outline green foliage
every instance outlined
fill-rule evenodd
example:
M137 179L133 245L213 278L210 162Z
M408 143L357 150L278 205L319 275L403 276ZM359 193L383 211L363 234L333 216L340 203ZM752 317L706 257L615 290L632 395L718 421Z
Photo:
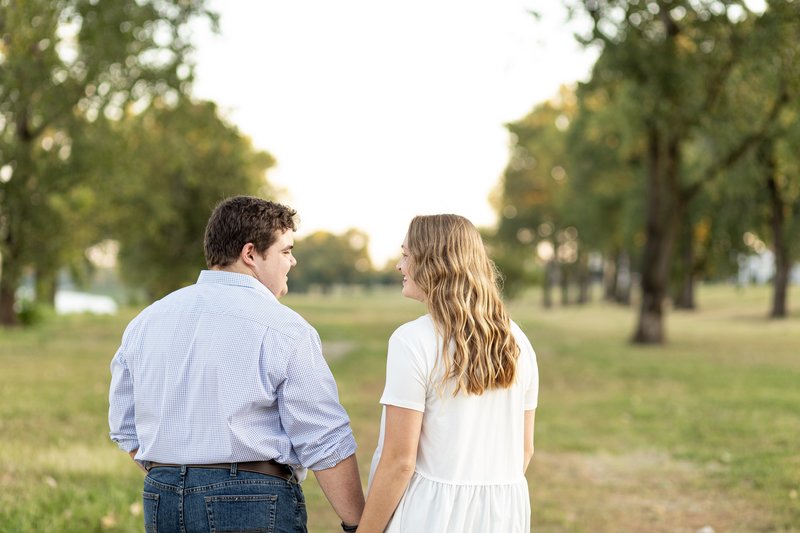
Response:
M572 193L568 201L569 207L580 221L582 241L588 246L609 255L624 249L635 256L640 246L635 240L643 225L643 164L645 147L639 125L629 118L635 101L624 83L606 81L600 78L581 85L576 89L577 110L567 133L567 154L571 169ZM603 57L595 68L602 72Z
M303 293L315 287L327 293L335 287L369 283L372 278L372 267L368 253L368 236L359 230L351 229L340 235L336 235L323 231L318 231L296 242L293 252L299 264L290 272L290 290Z
M193 68L188 58L191 48L186 27L193 19L209 17L204 1L167 0L128 2L108 2L27 0L0 3L0 155L4 176L0 183L0 248L3 264L0 286L0 323L13 322L13 295L25 266L50 276L61 264L73 260L91 241L93 230L85 229L104 202L93 193L103 189L95 179L101 177L107 154L95 142L102 139L106 119L119 120L128 104L146 105L154 96L174 99L188 88Z
M512 136L513 144L508 165L504 173L498 207L501 216L496 235L493 239L492 256L504 274L507 295L514 295L534 278L550 257L541 255L536 249L541 243L549 244L549 250L557 251L559 246L558 237L569 227L574 225L574 218L565 205L571 193L570 167L566 153L565 134L566 126L574 113L573 94L563 88L559 99L539 105L524 118L507 126Z
M119 259L123 279L134 286L144 288L153 299L195 281L199 270L205 267L203 244L205 226L214 206L225 197L240 194L268 196L271 191L266 180L266 172L275 162L268 153L254 149L249 139L220 118L215 104L180 99L176 105L167 105L158 102L143 113L120 123L116 132L120 144L112 173L115 189L111 194L113 209L111 235L121 242Z
M496 235L488 235L483 237L490 255L500 275L501 288L503 296L510 299L516 298L530 286L538 284L542 281L543 268L536 256L536 252L533 246L520 245L517 241L511 243Z
M704 196L694 208L711 224L711 239L707 246L714 252L706 263L715 270L728 270L738 254L760 251L744 244L742 237L747 233L757 235L762 246L766 242L773 248L784 246L795 258L797 251L793 249L800 230L795 221L797 210L797 180L793 179L798 162L797 150L783 151L779 146L794 146L797 139L797 118L800 95L800 71L797 64L798 48L800 40L800 6L794 2L773 1L761 16L740 23L741 41L737 49L739 60L731 68L717 103L703 119L701 128L687 151L687 162L697 176L709 175L710 179ZM770 223L775 214L770 187L770 171L764 159L774 158L777 174L776 191L787 226L784 243L776 242Z
M500 220L495 245L514 282L524 279L531 263L525 249L550 238L538 230L552 228L552 236L570 227L577 231L579 251L598 250L613 268L617 257L632 257L643 290L640 320L634 339L640 342L663 342L663 307L671 278L676 287L698 276L721 279L735 271L740 252L753 252L741 239L747 232L756 234L785 256L791 252L800 234L796 172L798 161L796 146L800 75L796 60L800 55L800 4L785 0L768 3L760 13L737 1L705 3L689 2L567 0L563 2L575 17L583 17L589 30L578 38L584 45L600 47L600 54L588 82L580 84L574 92L564 90L552 101L539 105L529 115L508 126L514 143L497 207ZM565 272L561 250L570 242L562 237L551 242ZM567 178L559 185L551 179L556 171Z
M52 308L39 302L28 299L21 299L18 303L19 308L18 313L20 324L24 326L32 326L39 325L49 319L52 319L54 314Z
M560 100L541 104L520 121L507 125L513 140L513 147L504 176L500 209L503 215L498 232L510 238L518 238L520 230L527 229L535 234L542 224L549 224L552 230L563 217L559 203L566 189L567 172L565 168L564 135L557 125L558 120L569 122L570 112L563 98L571 96L565 89ZM524 238L529 244L533 241Z

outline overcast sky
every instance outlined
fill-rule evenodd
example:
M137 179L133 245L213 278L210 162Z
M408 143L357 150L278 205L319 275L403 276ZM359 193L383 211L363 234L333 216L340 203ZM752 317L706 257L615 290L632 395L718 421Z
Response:
M502 0L408 0L400 3L371 0L322 1L220 0L211 4L221 15L221 35L200 32L195 95L218 102L226 117L254 142L277 158L277 166L268 172L268 181L284 190L279 200L299 210L300 220L298 238L320 229L338 233L354 227L367 231L376 266L397 255L410 219L415 215L448 212L464 215L480 226L495 226L496 216L488 203L507 162L509 138L503 124L523 117L538 103L555 96L559 85L587 77L594 55L581 50L564 24L558 2ZM534 6L547 12L540 22L527 12Z

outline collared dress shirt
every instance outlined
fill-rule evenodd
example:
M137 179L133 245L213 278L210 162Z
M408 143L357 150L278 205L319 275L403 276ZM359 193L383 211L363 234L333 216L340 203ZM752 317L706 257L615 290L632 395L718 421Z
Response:
M174 292L143 310L127 327L111 364L109 423L111 439L124 451L138 450L135 460L182 464L201 464L271 460L294 466L299 477L305 478L305 467L314 470L330 468L354 453L356 446L347 415L339 401L337 387L322 353L318 333L300 315L278 302L274 295L256 279L245 274L203 270L196 284Z

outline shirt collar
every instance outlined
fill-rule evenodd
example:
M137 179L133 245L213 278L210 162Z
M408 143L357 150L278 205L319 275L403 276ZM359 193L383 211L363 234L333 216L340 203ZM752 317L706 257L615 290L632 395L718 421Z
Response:
M250 275L233 272L218 270L202 270L197 280L197 284L203 284L210 283L251 288L264 293L273 299L277 300L273 293L266 288L262 283Z

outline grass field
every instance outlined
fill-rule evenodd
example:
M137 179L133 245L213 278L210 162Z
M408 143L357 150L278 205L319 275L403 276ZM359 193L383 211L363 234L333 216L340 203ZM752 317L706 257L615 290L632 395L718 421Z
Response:
M528 334L538 354L541 378L540 405L537 413L536 452L529 474L535 532L695 532L707 526L715 532L800 532L800 312L783 321L766 320L769 296L767 288L704 287L699 291L699 311L670 313L667 347L638 347L627 343L635 319L633 310L599 303L543 311L534 298L511 303L512 316ZM125 326L136 310L127 310L116 317L68 316L29 330L0 331L0 532L143 531L140 498L142 474L107 438L108 364ZM284 301L305 316L320 332L360 447L358 455L364 480L377 438L386 341L396 326L425 312L421 304L402 299L399 292L323 297L288 295ZM339 531L338 523L311 475L304 485L309 503L309 528L313 533ZM800 288L794 288L789 301L798 307Z

